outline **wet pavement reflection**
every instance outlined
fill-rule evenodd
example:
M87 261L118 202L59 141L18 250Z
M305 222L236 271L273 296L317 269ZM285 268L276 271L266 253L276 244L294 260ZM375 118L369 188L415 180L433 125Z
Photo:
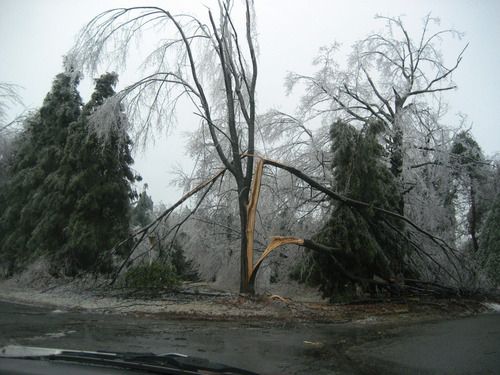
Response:
M434 374L496 373L500 365L500 314L424 323L398 323L370 324L366 322L333 324L262 322L239 323L225 322L175 320L160 319L156 317L108 315L83 312L65 311L0 302L0 345L14 344L82 350L93 350L130 352L177 353L201 357L265 374Z

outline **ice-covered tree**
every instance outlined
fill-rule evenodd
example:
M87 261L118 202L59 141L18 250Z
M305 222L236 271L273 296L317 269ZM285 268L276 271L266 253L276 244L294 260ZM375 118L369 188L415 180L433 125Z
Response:
M331 201L331 216L315 239L320 243L338 250L336 258L350 274L360 278L371 279L375 276L388 280L392 278L402 278L408 275L404 240L397 231L401 229L402 223L370 210L360 210L337 201ZM332 125L331 130L333 160L332 164L334 178L333 189L346 197L367 203L370 205L392 211L397 210L398 200L397 184L384 159L385 151L377 139L383 128L383 124L379 122L367 123L360 131L351 125L338 121ZM303 271L293 274L300 279L321 288L324 296L333 299L343 293L355 290L355 282L338 271L335 261L326 253L308 252L301 267Z
M480 260L489 277L496 285L500 285L500 204L500 190L488 212L483 226L481 235L478 246Z
M82 108L81 97L76 89L78 78L67 74L60 74L55 78L52 89L46 97L42 106L34 115L26 120L25 128L18 138L19 147L12 159L7 180L2 190L1 242L2 258L10 272L14 271L16 265L21 264L39 255L47 255L52 261L52 272L74 274L95 265L103 251L111 248L115 243L129 235L131 186L136 177L129 168L133 161L130 155L130 141L124 133L124 126L119 125L127 120L121 112L108 114L108 118L114 118L113 127L104 140L100 139L89 124L88 117L114 93L113 88L117 80L117 74L109 73L96 80L96 89L89 102ZM111 264L100 264L102 271Z
M95 72L102 60L125 63L129 49L143 33L153 29L158 42L142 65L147 68L143 77L120 92L108 104L126 105L136 127L136 134L144 140L158 124L165 130L174 118L173 114L180 97L186 97L193 104L195 113L201 121L200 127L208 133L205 152L214 155L220 166L226 168L236 184L240 235L240 290L253 291L249 281L249 265L247 249L250 245L246 235L247 219L247 207L254 166L253 157L241 158L245 154L255 153L257 59L254 15L252 1L248 0L244 3L244 26L240 28L233 10L236 5L229 1L219 1L219 16L209 10L206 23L189 15L174 15L170 11L156 7L141 7L114 9L97 16L84 29L73 49L67 57L67 63L77 71L88 70ZM107 123L95 120L103 125Z
M64 202L69 205L69 214L63 230L66 240L59 257L67 267L66 272L74 273L80 270L85 270L95 266L101 271L109 271L111 267L110 258L101 256L112 249L114 245L130 236L130 205L135 193L131 187L137 177L130 168L133 163L131 155L131 141L125 131L127 120L123 112L115 107L116 112L107 114L108 120L113 119L113 126L106 134L106 138L99 138L94 129L96 125L89 120L91 115L96 111L113 95L118 76L114 73L106 73L95 80L95 89L90 100L83 108L80 118L69 126L69 133L64 155L58 174L64 185L63 196Z
M452 176L455 181L455 187L454 194L457 207L457 215L464 220L459 220L459 227L465 228L466 236L459 233L458 236L463 238L467 236L470 241L472 251L477 252L479 248L479 235L486 211L490 208L487 206L488 198L485 193L490 167L485 158L480 147L469 132L462 131L454 138L451 150L451 158L450 162L452 170Z
M464 50L459 54L455 61L446 62L440 49L443 41L455 37L461 38L460 33L452 29L436 30L434 26L439 25L439 19L428 15L423 20L423 24L420 34L411 35L404 23L404 18L376 17L385 22L385 30L371 34L354 44L345 69L336 60L335 55L339 46L324 47L314 62L319 69L313 76L306 76L291 72L287 78L287 85L290 90L298 83L305 84L306 94L302 99L301 110L305 118L321 117L328 126L339 117L361 128L366 121L378 121L384 124L385 146L389 153L390 169L399 185L400 200L398 210L400 214L405 214L405 195L411 191L413 182L406 171L423 162L408 159L410 155L428 153L440 146L440 138L433 135L440 133L437 128L442 129L438 121L443 112L443 104L439 95L456 87L452 80L453 72L459 67ZM423 127L427 137L419 136Z
M58 206L50 206L49 202L58 192L52 189L59 183L56 174L63 156L69 125L79 117L81 109L81 99L76 87L78 81L65 74L58 74L54 80L51 91L47 95L40 109L25 121L24 128L18 136L18 147L10 164L8 180L1 190L2 202L0 247L3 260L7 263L10 273L14 270L16 264L21 263L44 250L52 252L65 242L62 232L64 222L61 217L68 218L63 211L58 211ZM41 238L44 243L37 243L35 237ZM63 202L55 198L59 205Z

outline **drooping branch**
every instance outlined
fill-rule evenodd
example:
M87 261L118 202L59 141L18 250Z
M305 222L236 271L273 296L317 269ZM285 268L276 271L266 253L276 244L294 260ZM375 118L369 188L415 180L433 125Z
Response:
M265 159L264 163L270 165L283 169L301 179L314 188L324 193L331 198L344 204L354 207L367 209L371 209L376 212L404 221L419 232L431 238L435 238L435 237L420 227L408 218L401 214L374 206L368 203L355 200L345 197L329 189L295 168L285 164L269 159Z
M119 248L133 239L137 239L134 245L122 263L122 264L115 273L110 284L114 284L121 271L128 262L131 256L137 247L151 231L155 227L161 222L165 220L173 211L188 199L208 186L212 186L219 177L223 176L227 169L226 167L217 172L214 176L198 185L186 194L173 205L167 209L151 223L140 229L130 237L116 245L110 252L105 255L109 257L116 253Z
M210 133L211 136L218 155L221 160L227 169L234 172L234 168L226 156L217 137L213 123L210 107L208 101L203 85L198 77L198 73L196 67L196 62L193 55L190 42L186 36L182 27L172 15L168 12L166 12L168 16L172 21L179 32L184 43L186 52L188 58L191 74L198 91L204 116L207 121Z
M265 251L255 265L250 276L250 280L254 281L261 264L266 257L273 251L280 246L293 244L310 249L310 250L325 254L331 257L337 269L343 276L352 281L375 285L390 289L397 287L397 286L394 282L363 278L353 274L346 270L342 263L337 260L336 256L342 253L338 249L322 245L310 239L300 239L292 237L274 236Z
M433 243L445 252L446 256L449 257L449 252L450 246L443 240L433 235L424 229L405 216L398 213L377 207L364 202L359 201L348 198L341 195L324 186L302 172L291 166L269 159L260 157L265 163L287 171L305 182L315 189L319 190L334 200L351 207L361 209L369 209L382 215L395 218L403 221L409 225L419 233L429 239ZM425 254L431 258L428 254Z
M13 122L6 123L7 121L7 111L11 105L23 105L22 99L19 92L21 88L20 86L8 83L0 82L0 133L9 127Z

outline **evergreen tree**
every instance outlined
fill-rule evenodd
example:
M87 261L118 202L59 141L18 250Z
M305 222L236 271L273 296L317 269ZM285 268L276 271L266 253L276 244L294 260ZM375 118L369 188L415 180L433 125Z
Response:
M150 223L152 221L153 203L151 196L149 196L145 190L140 194L135 207L133 207L131 215L132 225L143 227ZM147 188L147 185L144 186Z
M500 285L500 207L500 191L497 195L495 200L487 215L479 242L479 254L483 268L486 270L489 277L496 285Z
M457 182L457 186L458 194L462 196L467 206L465 209L467 212L466 220L467 226L467 233L470 238L471 247L473 252L477 252L479 248L479 232L486 212L488 208L486 202L481 193L483 186L487 179L487 165L481 149L470 133L464 131L457 134L454 140L451 151L452 157L453 176Z
M129 167L134 163L130 153L131 141L125 132L124 116L120 109L111 115L117 120L116 125L104 138L99 138L90 126L90 118L105 101L114 94L114 88L118 78L115 73L106 73L96 80L95 90L89 102L84 107L80 119L71 126L61 172L67 182L65 197L72 204L72 210L64 230L67 241L61 256L66 263L67 272L71 273L94 266L100 260L103 253L111 250L113 246L130 235L130 202L134 195L131 185L137 178ZM101 271L109 271L111 266L110 258L98 264ZM99 122L93 126L100 126Z
M23 263L38 253L40 246L47 251L51 251L64 242L61 236L62 229L59 215L52 216L52 212L57 212L57 207L52 207L47 203L52 200L52 189L57 183L55 175L63 155L69 124L79 118L81 107L81 99L76 89L78 82L64 74L58 74L54 80L51 90L46 97L41 108L25 122L25 128L17 139L18 149L10 162L8 180L2 188L1 196L2 210L0 221L0 252L2 261L6 264L9 273L13 272L17 263ZM34 235L45 240L43 244L35 243Z
M332 203L332 215L315 239L326 246L341 249L341 254L338 259L347 271L359 278L372 279L375 275L387 279L401 275L407 272L404 268L405 247L394 231L404 229L403 224L377 214L370 210L355 209L336 202ZM334 189L349 198L369 203L375 206L393 211L397 209L400 200L396 182L392 173L384 162L385 151L376 138L383 128L380 122L367 123L361 131L356 130L353 126L337 121L331 129L334 176ZM341 294L349 293L355 289L354 283L339 272L333 260L327 253L308 252L305 259L305 267L307 271L299 276L296 272L295 277L314 286L319 286L324 296L334 300Z
M16 265L21 265L38 255L48 254L53 261L53 272L73 274L96 264L103 252L111 249L116 243L130 235L130 201L134 194L130 185L137 179L129 167L133 162L130 152L131 142L125 131L125 115L119 110L108 115L116 120L105 139L100 139L89 125L91 117L107 98L113 95L118 76L114 73L108 73L96 80L96 87L90 101L82 109L80 97L76 89L77 83L64 74L58 75L40 110L26 122L25 129L18 140L19 147L9 165L9 176L0 193L2 213L0 219L0 259L9 273L15 272ZM109 260L99 265L102 271L109 270L111 264Z

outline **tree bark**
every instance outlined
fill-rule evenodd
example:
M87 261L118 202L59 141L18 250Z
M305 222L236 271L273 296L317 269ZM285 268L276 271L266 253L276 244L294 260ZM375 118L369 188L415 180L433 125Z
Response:
M240 293L245 293L254 294L255 292L254 281L250 282L249 277L249 267L252 267L249 263L248 252L248 245L247 226L248 222L247 211L247 198L246 200L244 192L238 189L240 194L238 198L240 221L240 230L241 234L240 249Z

